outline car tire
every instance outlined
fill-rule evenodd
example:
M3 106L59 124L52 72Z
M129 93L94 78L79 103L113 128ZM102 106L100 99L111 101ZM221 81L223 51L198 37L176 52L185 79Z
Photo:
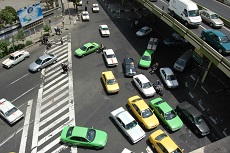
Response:
M13 64L9 67L12 68L16 65Z
M188 22L186 20L184 24L187 28L188 26Z
M205 41L206 41L206 37L202 36L202 40Z
M214 24L213 26L213 23L208 24L211 25L209 26L213 28Z
M219 53L222 53L223 51L220 47L218 50Z
M38 67L37 72L41 71L41 68L39 68Z
M83 53L82 57L86 56L84 55Z
M101 147L96 146L95 148L94 146L95 150L101 150L103 148Z

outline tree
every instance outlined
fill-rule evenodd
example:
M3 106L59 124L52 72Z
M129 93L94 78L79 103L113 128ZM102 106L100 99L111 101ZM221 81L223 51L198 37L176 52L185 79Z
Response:
M44 0L44 1L46 4L48 8L49 9L54 7L54 2L57 0Z
M5 8L0 11L0 23L5 24L3 25L9 24L13 24L13 22L14 22L18 19L16 10L12 7L10 6L6 6Z
M24 41L26 37L25 34L25 30L22 28L18 30L18 34L16 36L16 40Z
M11 44L7 41L5 40L2 41L1 39L0 44L0 50L1 52L5 52L9 49L6 48Z

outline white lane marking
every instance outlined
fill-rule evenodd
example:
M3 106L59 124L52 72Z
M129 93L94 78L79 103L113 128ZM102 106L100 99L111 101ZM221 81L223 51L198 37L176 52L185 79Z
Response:
M60 138L59 137L57 138L44 147L40 150L39 149L38 153L45 153L49 150L60 142ZM63 148L67 146L62 146ZM56 153L57 153L57 152L56 151Z
M44 115L45 116L52 111L61 105L67 102L68 97L67 97L61 101L57 103L56 101L55 104L53 107L51 107L45 111L41 113L43 114L40 115L41 119Z
M68 90L66 90L60 94L59 95L48 102L43 103L45 104L42 103L41 110L42 110L50 105L55 102L59 99L68 94Z
M44 75L45 77L45 81L44 79L45 82L49 80L50 80L49 77L56 76L56 75L60 75L60 73L56 73L56 72L61 70L62 69L61 66L57 66L56 68L49 71ZM47 70L47 69L46 68L46 70Z
M30 74L28 73L23 76L10 83L10 84L5 87L7 87L13 84L23 78L27 76L28 75Z
M229 32L230 32L230 29L226 28L228 27L223 26L223 28Z
M67 82L66 83L67 85L68 81L68 78L64 78L64 79L60 81L53 86L49 88L44 91L43 92L43 96L47 94L49 92L53 90L59 86L60 85L62 85L60 84L66 85L64 84L63 83Z
M67 118L69 118L68 114L66 114L62 116L61 117L54 121L50 124L41 130L39 132L39 136L40 136L49 130L56 125L59 124L59 123Z
M19 153L25 153L26 148L26 144L27 140L28 132L30 120L31 112L33 101L34 100L30 100L29 102L28 100L28 104L27 107L28 105L26 112L24 123L22 134L21 140L20 144Z
M38 86L39 86L39 84L35 86L25 92L10 102L12 103L26 94Z
M32 140L31 153L37 153L38 141L39 123L40 125L40 111L42 100L42 98L43 88L40 88L38 92L37 104L36 109L34 124L33 135ZM43 86L43 82L40 86L41 87Z
M60 47L60 46L55 48L54 47L53 52L50 53L57 55L59 54L57 53L61 53L67 49L67 46L62 46ZM58 49L57 50L57 48L58 48ZM55 50L55 51L54 52L54 50Z
M45 124L56 116L57 116L61 113L68 109L68 105L67 105L63 107L59 110L48 117L41 121L40 122L40 126L44 125Z
M60 146L52 152L50 153L59 153L68 148L68 146L62 145Z
M201 25L198 25L205 30L207 29Z
M48 88L50 86L56 82L60 81L64 76L65 78L65 75L61 75L55 79L44 86L44 89Z

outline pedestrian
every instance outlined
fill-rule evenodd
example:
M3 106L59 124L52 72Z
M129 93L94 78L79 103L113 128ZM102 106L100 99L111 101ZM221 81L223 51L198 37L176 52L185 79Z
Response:
M57 27L57 31L59 34L60 36L61 31L59 27Z
M63 72L64 74L68 72L68 64L66 63L62 63L61 66L63 70Z
M87 4L89 4L89 1L87 1Z
M63 41L61 36L60 41L62 46L63 45Z
M85 6L85 11L87 11L87 6Z

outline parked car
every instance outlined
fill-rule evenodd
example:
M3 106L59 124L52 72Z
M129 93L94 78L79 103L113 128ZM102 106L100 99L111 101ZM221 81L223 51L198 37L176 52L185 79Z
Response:
M136 34L138 37L142 37L148 35L152 30L152 28L145 26L140 29L140 30L136 32Z
M159 42L159 39L157 38L150 38L149 42L148 43L147 49L150 50L154 50L155 51Z
M100 25L99 28L99 30L101 34L101 36L108 36L109 37L110 36L110 32L108 26L106 25Z
M92 10L94 13L99 12L99 5L97 4L93 4Z
M118 65L118 61L114 52L112 49L106 49L104 50L103 51L103 55L105 59L107 67L108 66L117 66Z
M152 145L153 148L159 153L183 153L184 151L184 149L182 149L179 147L178 146L167 134L160 129L154 132L149 136L149 140Z
M88 11L82 11L82 20L85 21L89 21L90 19Z
M202 39L208 43L216 49L217 49L218 52L221 53L229 54L230 52L230 40L227 35L218 30L208 29L204 30L203 30L201 34Z
M118 93L119 91L119 86L117 81L113 73L111 72L113 71L104 71L106 72L102 72L102 80L108 93Z
M152 58L152 54L155 52L152 50L145 50L143 54L140 59L139 64L139 66L145 68L149 68L151 66Z
M160 68L160 75L163 80L164 83L166 84L167 88L175 88L179 86L179 84L175 75L172 70L168 67L163 67L165 68Z
M24 117L23 113L15 106L9 101L3 98L1 99L0 100L0 113L1 117L5 119L9 124L13 124L20 120L20 119Z
M165 43L163 44L169 47L174 46L183 47L189 45L189 42L184 38L177 33L173 33L171 37L164 39L163 43Z
M150 106L154 111L155 113L162 122L172 131L176 131L180 129L183 125L183 123L179 116L176 113L168 103L161 98L160 97L155 99L154 99L150 101Z
M193 55L193 51L190 49L188 50L181 55L176 61L174 64L173 68L178 71L181 72L185 70L191 63Z
M61 134L61 142L64 143L69 146L77 146L92 147L98 150L99 149L103 149L107 142L108 136L106 132L92 128L76 126L65 126L62 131Z
M202 21L207 23L207 25L208 23L210 27L215 28L222 28L220 27L224 26L224 24L222 20L220 19L218 15L210 10L200 10L200 15L202 19Z
M13 67L20 62L24 60L30 56L30 53L29 52L24 50L19 50L21 51L15 51L15 52L10 54L10 55L7 59L2 62L3 67L7 68L11 68Z
M177 109L177 114L188 123L189 123L191 127L195 130L194 132L199 135L204 136L208 135L210 132L210 130L208 126L204 120L204 119L201 113L192 105L185 101L177 105L176 111Z
M125 134L128 138L129 139L130 139L132 143L136 143L144 138L146 135L144 131L138 124L136 120L122 107L119 108L111 112L111 117L121 129Z
M83 47L77 49L76 51L75 49L75 55L80 57L84 57L84 56L94 52L98 50L99 48L99 44L98 44L95 42L91 43L87 43L83 45L85 46L81 46Z
M152 111L143 99L137 95L135 96L133 96L128 99L128 105L131 110L137 118L142 124L146 129L152 129L158 126L159 124L159 122L153 111Z
M45 54L36 59L36 61L31 63L29 66L29 70L33 72L37 72L42 71L40 70L48 66L57 62L57 56L54 54L48 53L46 54Z
M123 67L125 76L133 76L137 74L136 68L133 58L125 58L123 63Z
M155 95L156 93L156 92L153 86L152 87L152 83L148 80L146 76L142 74L138 74L134 76L133 75L133 80L138 89L147 97L150 97Z

